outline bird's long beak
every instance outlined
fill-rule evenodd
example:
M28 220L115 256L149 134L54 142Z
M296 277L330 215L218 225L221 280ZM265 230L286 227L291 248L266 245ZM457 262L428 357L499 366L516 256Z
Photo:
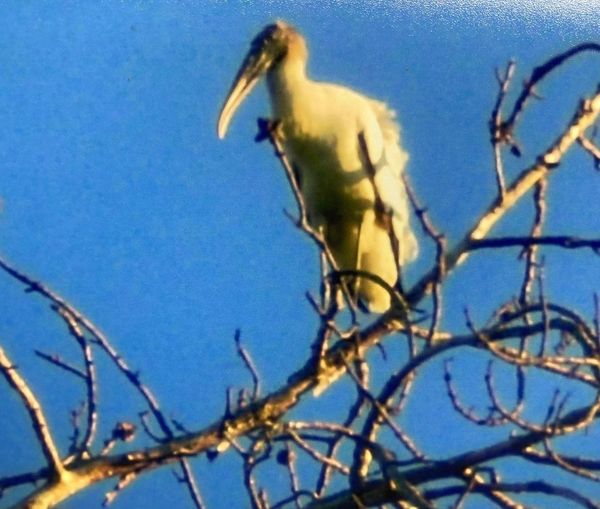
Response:
M232 86L220 112L217 128L218 136L221 140L225 137L228 126L235 112L244 99L248 96L258 81L261 75L265 73L273 62L273 58L264 47L260 47L251 49L244 60L233 82Z

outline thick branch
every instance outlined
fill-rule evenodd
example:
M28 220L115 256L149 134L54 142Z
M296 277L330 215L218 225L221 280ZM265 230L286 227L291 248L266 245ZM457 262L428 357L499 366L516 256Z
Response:
M465 471L484 463L503 457L515 455L520 456L524 449L544 440L549 435L539 432L531 432L516 436L481 449L466 453L441 461L418 467L402 472L404 479L413 485L417 485L441 479L454 478L461 478ZM359 492L345 490L308 505L306 509L360 509L364 507L377 506L396 501L401 496L387 480L377 480L367 481L361 488ZM584 419L590 408L586 406L572 411L558 422L558 426L567 426ZM356 501L358 496L361 506Z
M96 325L74 306L61 296L42 283L33 279L28 275L14 267L0 256L0 268L27 287L27 291L36 292L53 303L59 309L66 310L70 316L88 332L99 346L107 353L119 369L140 393L148 405L165 436L169 438L173 436L173 432L161 410L157 399L150 389L140 382L139 374L132 370L121 355L117 352L108 339Z
M47 422L40 404L32 391L26 382L19 374L14 366L7 356L4 350L0 346L0 371L10 385L17 393L21 399L29 415L34 430L42 449L50 470L55 477L60 480L64 477L64 468L58 451L53 439Z

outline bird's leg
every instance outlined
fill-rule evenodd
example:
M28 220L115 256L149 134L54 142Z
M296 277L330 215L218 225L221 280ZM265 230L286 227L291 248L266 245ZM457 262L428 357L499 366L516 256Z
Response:
M316 337L311 345L312 357L314 364L315 372L319 373L323 367L323 359L327 351L331 335L333 333L340 335L335 322L335 317L339 309L338 296L338 288L328 276L329 270L329 265L327 255L324 251L320 251L320 257L321 279L320 288L321 304L317 304L314 299L310 298L311 303L319 315L321 323Z
M273 121L265 118L258 118L258 125L259 132L254 140L258 142L268 139L275 150L276 155L280 161L297 203L300 218L295 222L297 226L311 237L325 256L327 263L321 267L323 271L327 266L335 273L339 269L325 239L325 235L322 228L316 228L310 223L304 198L300 186L300 169L292 164L285 153L282 143L283 135L281 131L281 123L277 120ZM351 315L353 324L357 324L355 305L350 292L344 279L339 281L331 280L332 287L338 286L347 300ZM331 300L337 295L337 291L331 290Z
M330 305L335 301L337 310L343 306L343 302L346 300L351 317L352 328L358 323L356 309L356 301L346 278L339 276L340 269L327 242L325 231L321 225L317 233L322 242L320 245L322 256L322 278L331 286Z
M360 275L353 278L353 282L354 290L353 295L355 299L356 304L361 311L368 314L369 310L363 301L359 298L358 293L359 279ZM355 259L354 267L360 267L361 238L361 233L363 226L363 221L361 221L358 226L357 240L355 248L354 261Z

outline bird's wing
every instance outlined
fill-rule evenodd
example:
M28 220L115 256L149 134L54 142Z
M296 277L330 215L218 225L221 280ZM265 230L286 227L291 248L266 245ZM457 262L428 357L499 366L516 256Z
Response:
M410 223L410 206L405 186L402 178L402 174L408 162L409 156L403 149L401 145L401 134L400 127L396 119L396 113L383 102L369 99L369 104L375 115L383 140L383 154L379 163L376 167L377 171L375 180L380 197L386 206L390 208L393 214L393 222L394 232L399 244L399 264L403 265L415 259L418 253L418 245Z
M386 159L387 159L394 174L399 177L408 161L408 155L401 147L401 136L400 127L397 121L396 112L388 107L386 103L369 98L369 105L373 111L382 134Z

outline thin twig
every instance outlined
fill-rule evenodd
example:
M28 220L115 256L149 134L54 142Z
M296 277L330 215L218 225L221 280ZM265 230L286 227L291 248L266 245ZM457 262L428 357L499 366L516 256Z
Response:
M573 463L568 459L558 454L553 448L550 441L547 437L543 442L545 451L549 458L559 467L568 472L583 478L591 480L597 483L600 483L600 475L595 474L586 469L579 466Z
M477 476L473 474L467 482L463 492L457 499L451 509L462 509L463 506L468 496L472 491L475 485L478 481Z
M339 472L344 475L349 475L350 471L349 467L348 467L339 461L334 459L329 455L325 455L321 453L313 447L299 434L292 428L288 428L287 431L296 444L306 452L307 454L320 463L329 467ZM327 441L331 444L331 439Z
M436 332L441 319L442 309L442 299L441 284L446 272L446 262L447 240L444 234L439 232L433 223L427 212L427 208L420 204L407 176L403 174L403 180L408 197L413 209L419 220L425 233L432 239L436 247L435 274L435 278L433 282L432 294L433 304L432 317L427 338L427 342L430 344Z
M534 68L529 78L524 82L523 89L521 93L515 102L513 109L505 124L504 128L508 133L513 130L517 120L524 110L529 98L536 95L536 85L551 72L559 67L571 58L586 51L600 52L600 44L591 42L589 43L584 43L569 49L551 58L542 64Z
M586 99L581 102L571 121L554 143L538 158L534 164L524 170L507 189L503 199L495 199L458 244L451 251L446 254L446 274L468 259L471 243L483 240L495 224L538 182L547 177L552 170L557 167L566 153L581 134L594 123L600 113L600 84L592 99ZM438 270L435 266L419 280L407 294L407 299L410 304L414 305L430 292L438 277Z
M542 311L541 312L544 329L541 337L540 348L539 347L538 357L543 358L545 355L545 350L549 333L549 317L547 300L544 289L544 260L543 257L539 264L538 277L539 299Z
M343 429L349 429L359 417L367 402L365 395L356 385L357 392L356 399L349 409L348 414L342 424ZM332 468L327 462L323 462L323 466L320 471L315 490L318 497L322 496L330 481L332 472ZM333 459L337 451L341 445L344 434L336 431L327 451L326 456L329 460Z
M298 493L300 492L300 488L298 476L296 468L296 453L294 449L289 442L286 442L285 461L287 469L289 474L290 482L290 491L294 497L294 501L296 509L301 509L300 500L299 502Z
M141 382L139 374L131 369L123 358L112 345L108 339L95 324L76 308L62 297L40 282L35 280L11 265L4 259L0 257L0 268L26 286L26 291L37 293L49 300L55 305L66 310L83 328L87 330L97 344L104 350L119 369L144 398L165 436L173 438L173 433L165 417L160 409L157 399L150 389Z
M446 393L455 411L467 420L475 425L493 427L506 424L508 420L500 416L498 416L494 409L489 409L487 417L480 417L472 407L467 408L461 401L458 392L453 383L453 377L451 369L451 359L446 359L444 363L444 381L446 385Z
M377 411L379 419L386 423L394 435L414 457L421 460L425 459L423 453L418 450L413 442L410 438L393 419L385 405L381 403L379 399L374 396L356 375L351 368L347 365L347 371L373 407Z
M595 168L600 171L600 148L595 145L590 139L583 135L581 135L577 140L580 145L591 155L594 161Z
M240 329L236 329L234 337L235 342L236 346L236 351L243 361L250 373L253 381L253 388L252 392L251 401L255 401L259 397L261 390L260 379L258 372L254 363L249 353L243 346L241 342L241 333Z
M529 422L519 416L515 410L512 411L506 410L500 401L494 386L490 367L486 379L486 384L490 398L495 409L504 417L524 430L543 434L545 436L556 436L569 434L587 427L593 422L600 410L600 393L597 393L594 402L587 407L585 413L575 422L564 423L564 419L559 417L549 424L539 425ZM557 415L561 413L558 410Z
M56 366L84 380L86 379L86 375L84 371L77 367L63 360L59 355L55 354L48 354L39 350L34 350L35 355L43 359L51 364Z
M525 246L520 256L525 258L525 268L523 281L519 298L519 303L521 307L530 303L532 288L535 279L537 267L537 256L540 244L538 243L533 243ZM546 215L546 205L547 179L541 179L535 186L533 196L535 211L533 222L530 232L529 239L537 239L541 238ZM528 315L524 316L525 323L529 323ZM526 348L523 343L522 348Z
M190 497L196 509L205 509L205 505L202 497L189 461L187 459L183 459L179 461L182 472L182 476L180 480L178 476L179 481L183 483L187 486Z
M493 249L513 247L526 247L540 245L552 246L570 249L589 248L600 255L600 239L583 239L571 236L554 236L532 237L528 236L526 237L504 237L496 238L474 239L469 246L467 250L472 251L480 249Z
M91 348L80 327L74 316L65 307L59 307L55 310L63 319L67 325L71 335L76 341L81 349L85 367L86 394L87 402L86 407L87 415L85 432L80 446L77 451L79 453L87 452L91 447L96 435L97 423L98 418L97 411L97 388L96 373Z
M579 457L577 456L568 456L561 453L561 458L575 468L587 471L595 470L600 472L600 461L595 459ZM522 452L522 456L529 461L540 464L547 465L556 466L556 461L546 452L541 452L532 446L525 448Z
M503 132L502 125L502 106L507 94L515 69L515 60L510 60L507 66L504 76L500 76L498 69L496 73L499 89L495 104L492 113L490 123L491 141L494 153L496 183L498 188L498 194L502 200L507 189L506 188L502 158L502 145L507 142L513 142L509 138L507 141L507 133Z
M593 321L595 334L593 336L596 347L596 352L600 352L600 299L599 295L596 291L593 296L594 302L594 316Z
M118 495L134 481L136 480L139 475L139 472L130 472L120 478L116 486L110 491L106 494L102 503L102 507L107 507L114 502Z

